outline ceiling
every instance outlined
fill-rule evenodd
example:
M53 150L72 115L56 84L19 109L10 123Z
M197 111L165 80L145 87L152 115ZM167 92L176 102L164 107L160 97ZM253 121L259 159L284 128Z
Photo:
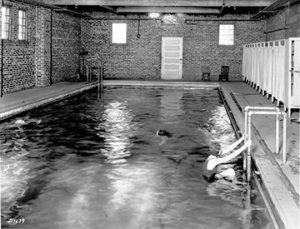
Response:
M132 13L144 14L153 12L162 13L179 13L192 14L215 15L219 15L229 13L256 13L277 1L273 0L35 0L38 2L63 7L80 12L90 10L108 11L117 14L134 14Z

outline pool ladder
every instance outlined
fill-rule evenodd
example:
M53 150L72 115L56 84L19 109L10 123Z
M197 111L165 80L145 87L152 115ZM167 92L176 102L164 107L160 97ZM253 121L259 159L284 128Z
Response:
M92 82L92 70L95 69L97 70L97 81L98 95L98 99L103 91L103 81L104 71L104 67L101 67L99 63L97 67L88 67L90 66L86 65L86 82L88 83Z
M244 138L245 138L244 142L251 140L251 119L252 115L276 115L276 154L279 154L280 150L279 137L280 139L280 116L283 116L283 132L282 137L283 135L282 152L282 159L283 163L286 163L286 143L287 121L287 114L283 111L279 111L281 110L277 107L264 107L249 106L245 107L245 118L244 122L245 126ZM251 146L250 144L247 148L247 152L244 153L243 162L243 168L247 173L247 181L250 182L251 176Z

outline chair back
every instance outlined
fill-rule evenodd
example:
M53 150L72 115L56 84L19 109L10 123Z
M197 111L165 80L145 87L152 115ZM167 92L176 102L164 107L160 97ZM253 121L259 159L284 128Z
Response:
M229 73L229 66L221 66L221 75L228 75Z

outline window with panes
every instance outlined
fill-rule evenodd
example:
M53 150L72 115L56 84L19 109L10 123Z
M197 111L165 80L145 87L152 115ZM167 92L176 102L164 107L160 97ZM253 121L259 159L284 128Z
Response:
M11 29L12 25L11 14L11 8L7 6L2 6L1 9L1 39L10 39L11 37Z
M27 38L27 22L26 11L24 10L19 10L18 13L18 39L21 40L26 40Z
M119 44L126 44L127 40L127 24L125 23L113 23L112 26L112 43Z
M219 25L219 45L234 45L234 25L232 24L223 24Z

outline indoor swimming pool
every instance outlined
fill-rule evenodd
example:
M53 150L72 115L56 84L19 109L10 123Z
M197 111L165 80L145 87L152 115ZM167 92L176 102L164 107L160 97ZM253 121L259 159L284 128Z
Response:
M1 211L3 228L54 229L107 229L141 229L165 228L180 229L233 229L238 228L273 229L268 213L258 190L252 189L250 194L243 185L236 185L226 181L207 182L202 176L202 165L207 156L216 153L236 140L228 116L216 89L207 89L143 87L123 87L107 87L99 100L96 93L90 92L41 109L30 112L25 115L0 124L1 164ZM157 130L164 130L170 133L169 137L156 135ZM14 225L9 219L23 219ZM238 164L235 168L239 175L241 170Z

